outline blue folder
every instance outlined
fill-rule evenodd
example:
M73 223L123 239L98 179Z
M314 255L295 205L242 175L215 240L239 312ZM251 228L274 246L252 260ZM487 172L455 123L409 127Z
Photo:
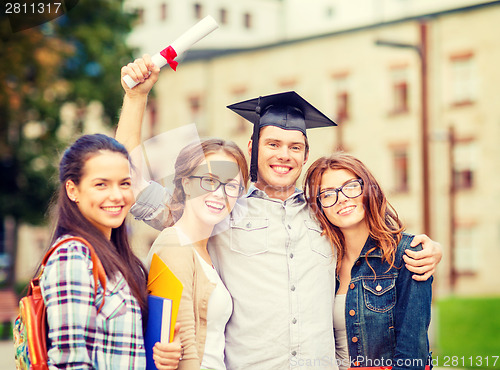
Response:
M170 335L172 315L172 300L165 298L149 295L148 298L148 302L149 310L145 336L146 358L147 362L146 367L147 370L157 370L153 358L153 348L156 342L168 343Z

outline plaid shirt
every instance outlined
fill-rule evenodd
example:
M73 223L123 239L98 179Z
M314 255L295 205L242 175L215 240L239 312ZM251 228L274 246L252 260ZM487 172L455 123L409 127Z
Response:
M41 290L47 310L47 316L49 327L49 343L48 354L50 368L93 369L145 369L146 362L142 326L141 310L128 285L120 273L112 280L107 280L104 305L98 314L97 309L102 301L103 293L102 286L98 288L97 297L94 297L94 282L92 274L92 264L88 248L77 241L69 241L61 246L50 256L41 280Z

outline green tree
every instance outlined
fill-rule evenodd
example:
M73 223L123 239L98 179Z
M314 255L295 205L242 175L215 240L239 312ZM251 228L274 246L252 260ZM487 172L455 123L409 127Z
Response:
M126 46L125 39L131 28L133 16L123 11L123 0L86 0L79 2L63 16L43 25L18 32L12 33L8 19L0 16L0 217L0 231L3 231L4 220L9 218L14 226L13 243L5 249L15 262L17 246L17 226L21 223L40 224L46 221L46 211L56 183L57 165L62 148L68 144L56 135L61 122L59 114L62 103L74 101L84 107L92 100L101 101L104 107L104 118L110 124L116 121L122 98L122 90L119 82L120 66L132 59L132 50ZM15 273L13 263L6 284L12 284Z

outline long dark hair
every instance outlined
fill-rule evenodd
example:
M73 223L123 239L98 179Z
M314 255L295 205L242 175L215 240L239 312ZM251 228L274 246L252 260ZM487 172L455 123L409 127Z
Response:
M336 170L348 170L363 181L363 203L370 236L378 242L378 246L382 251L382 259L388 262L392 268L394 264L395 250L401 238L404 227L395 210L387 200L385 195L374 176L362 162L351 155L341 152L337 152L330 156L317 159L308 169L304 182L304 192L315 216L321 225L325 234L337 251L337 271L339 270L345 251L345 239L340 229L328 220L317 197L320 191L322 175L329 169ZM371 249L368 254L375 250Z
M236 161L240 170L242 177L242 185L246 188L249 179L248 170L248 166L244 155L240 148L234 142L217 138L204 139L200 144L196 143L188 145L182 149L177 158L175 163L174 188L171 200L167 205L170 210L169 215L166 221L166 227L172 226L183 214L186 197L182 184L182 179L190 176L208 155L221 152L233 157Z
M52 238L51 244L64 235L68 234L86 239L94 248L105 269L108 278L113 278L119 271L123 276L129 285L133 295L138 301L142 311L143 319L147 317L147 288L146 281L147 273L142 263L132 250L129 243L125 222L117 228L113 228L110 241L100 232L83 216L75 202L69 200L65 187L67 181L71 180L77 186L82 178L85 163L91 158L105 151L120 153L128 160L128 153L124 146L114 139L103 134L83 135L66 149L60 162L59 169L59 188L57 199L52 207L52 216L54 220L55 227Z

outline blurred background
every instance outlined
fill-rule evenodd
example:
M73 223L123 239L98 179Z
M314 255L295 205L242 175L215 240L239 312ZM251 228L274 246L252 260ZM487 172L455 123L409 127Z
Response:
M236 141L245 151L252 125L225 108L229 103L293 89L338 123L338 127L313 130L308 134L311 147L309 163L338 149L357 156L371 168L411 233L424 233L442 244L443 258L435 275L431 337L433 352L439 366L465 368L500 368L500 99L500 1L462 0L213 0L174 1L170 0L76 0L63 2L57 18L44 22L0 14L0 281L0 316L4 323L2 335L8 339L17 296L32 276L50 238L48 206L57 181L57 163L64 147L84 132L114 134L123 94L120 84L120 67L145 53L155 54L208 14L215 18L221 27L179 58L177 73L165 66L150 98L143 131L144 140L193 121L202 137L218 136ZM130 219L130 232L136 252L143 257L158 233Z

